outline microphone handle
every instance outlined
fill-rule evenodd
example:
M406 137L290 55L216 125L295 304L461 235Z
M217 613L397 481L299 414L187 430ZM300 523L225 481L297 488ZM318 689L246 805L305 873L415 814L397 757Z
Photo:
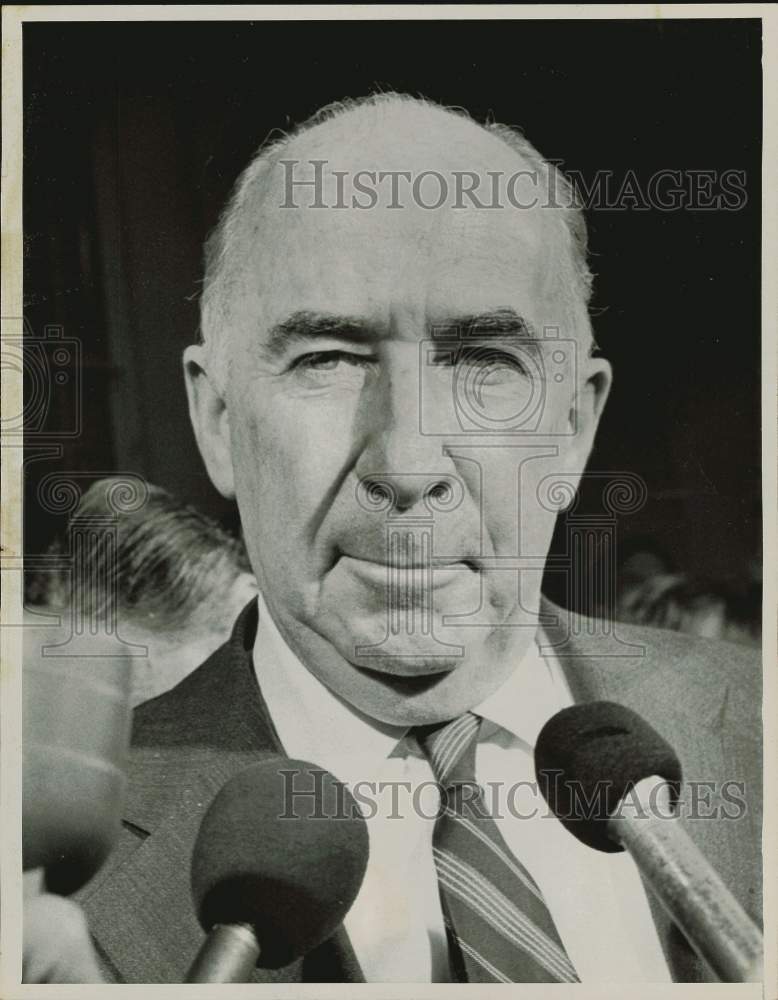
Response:
M633 817L616 815L607 820L610 834L628 850L660 901L699 955L722 982L762 982L763 935L700 851L671 812L669 798L665 795L660 814L649 806L649 790L660 781L666 794L666 784L659 777L647 779L634 787L645 815Z
M215 925L206 938L190 968L185 983L248 983L260 954L260 948L252 926L245 923L224 925Z

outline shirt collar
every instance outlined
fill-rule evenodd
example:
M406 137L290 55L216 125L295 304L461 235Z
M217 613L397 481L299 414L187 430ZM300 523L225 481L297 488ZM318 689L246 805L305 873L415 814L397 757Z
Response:
M341 699L308 670L289 647L276 627L261 595L258 599L258 624L253 653L253 662L258 681L285 752L290 756L323 766L348 783L371 779L392 754L409 731L409 727L385 724L370 718ZM512 673L500 687L471 711L488 721L482 730L481 737L503 738L506 733L532 748L543 725L558 709L571 702L562 672L555 658L540 655L537 644L533 642Z
M254 666L259 684L285 752L290 756L320 765L350 784L358 780L369 780L407 732L408 727L389 725L369 718L335 694L304 666L280 634L260 594L258 600L259 617L253 655Z
M563 707L572 704L572 698L559 662L554 655L541 655L538 646L538 641L534 640L513 671L502 685L472 710L493 725L482 727L481 738L499 728L524 743L529 749L533 749L540 731L548 720Z

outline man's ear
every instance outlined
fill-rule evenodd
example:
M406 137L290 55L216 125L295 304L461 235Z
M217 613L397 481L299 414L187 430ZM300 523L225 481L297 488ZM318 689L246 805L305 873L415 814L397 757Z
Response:
M569 446L566 450L565 470L574 478L576 488L589 458L597 429L612 383L612 367L604 357L587 357L584 362L584 369L581 373L569 413Z
M190 417L199 449L212 483L225 498L235 498L234 477L232 464L229 417L223 394L217 387L207 372L205 365L205 348L201 345L191 345L184 350L183 362Z

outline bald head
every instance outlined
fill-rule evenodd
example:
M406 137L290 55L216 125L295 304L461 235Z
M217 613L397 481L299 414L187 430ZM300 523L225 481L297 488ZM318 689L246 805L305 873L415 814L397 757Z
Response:
M376 254L375 266L386 269L386 260L411 268L428 267L432 247L439 267L444 246L456 257L465 241L493 257L495 270L525 269L530 260L549 304L544 320L589 348L592 334L587 311L591 280L586 261L586 229L569 184L555 166L547 163L521 133L500 124L480 125L463 113L405 95L383 94L328 106L283 138L264 145L240 177L219 223L207 243L201 327L213 378L224 385L233 353L232 335L246 316L267 324L267 291L282 282L294 284L296 273L314 265L320 235L336 232L344 246L384 247L384 255ZM360 281L357 274L340 273L339 282Z

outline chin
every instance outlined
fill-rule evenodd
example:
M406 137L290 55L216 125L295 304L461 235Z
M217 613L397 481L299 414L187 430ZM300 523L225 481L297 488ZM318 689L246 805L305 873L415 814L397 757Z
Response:
M347 619L341 615L336 628L328 627L330 641L344 659L358 667L392 675L412 677L451 672L460 667L467 656L478 655L475 647L481 645L471 629L445 627L440 616L434 614L430 628L422 630L418 621L412 631L406 631L404 621L396 633L390 631L385 613L380 615L367 615Z
M505 649L508 629L474 639L472 628L458 638L468 643L467 655L431 657L404 655L363 657L357 665L351 660L355 683L347 696L364 713L382 722L399 725L421 725L447 721L475 708L501 686L514 670L532 639L532 634L525 630L512 635L511 649ZM404 636L405 641L407 645L412 637Z
M365 714L378 721L389 724L413 726L447 721L455 718L471 708L486 696L478 694L469 684L465 688L455 680L455 672L437 675L434 679L419 678L410 682L387 675L384 681L371 676L368 686L362 686L358 703L352 691L352 703Z

